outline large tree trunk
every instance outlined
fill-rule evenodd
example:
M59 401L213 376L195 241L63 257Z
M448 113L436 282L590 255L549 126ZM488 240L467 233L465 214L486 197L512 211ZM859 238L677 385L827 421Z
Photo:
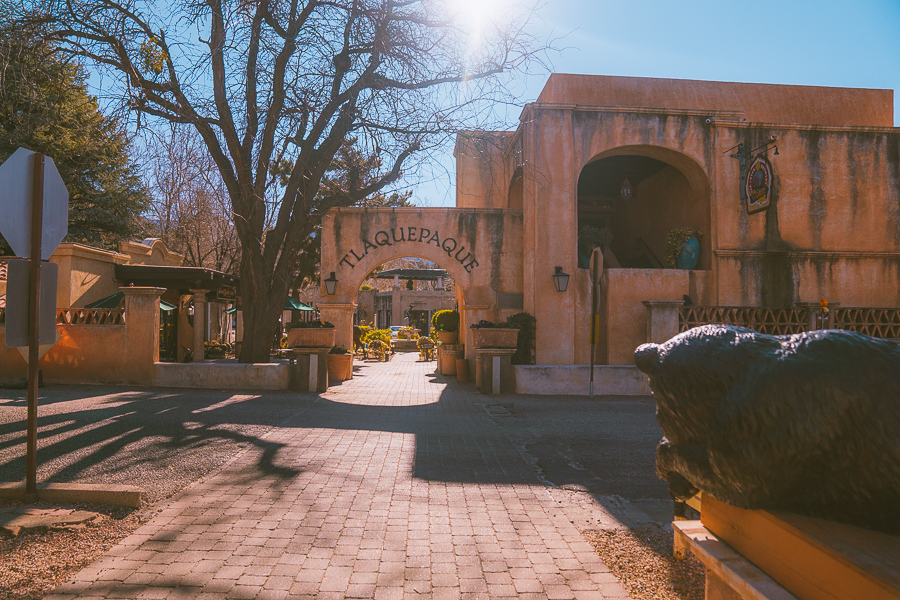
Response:
M239 361L243 363L265 363L270 361L270 353L276 340L275 336L278 329L278 322L287 296L288 284L286 277L279 277L279 273L271 274L271 269L252 267L253 259L245 254L242 258L241 271L241 295L243 310L243 323L244 329L242 346Z

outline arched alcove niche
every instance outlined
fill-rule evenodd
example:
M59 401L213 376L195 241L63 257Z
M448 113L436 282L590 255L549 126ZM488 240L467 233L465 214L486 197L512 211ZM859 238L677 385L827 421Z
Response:
M673 228L690 227L702 232L700 257L696 269L709 269L711 264L710 247L710 188L708 176L693 159L676 151L661 147L644 145L619 147L598 154L585 164L580 173L577 185L578 230L587 225L607 228L614 237L607 256L607 266L627 268L666 268L666 237ZM623 184L627 178L632 194L627 198L622 193ZM579 267L586 266L581 259Z

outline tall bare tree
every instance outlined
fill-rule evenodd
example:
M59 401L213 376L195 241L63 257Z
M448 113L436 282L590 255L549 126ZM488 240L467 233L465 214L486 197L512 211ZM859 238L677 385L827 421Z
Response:
M460 22L447 16L448 1L438 0L173 0L157 3L152 0L7 0L20 2L20 11L39 21L56 43L118 75L114 93L140 119L154 118L192 126L198 132L228 191L241 248L240 273L246 332L241 358L245 363L266 360L300 247L329 208L353 204L395 182L414 153L431 148L441 137L462 127L485 125L472 120L484 116L484 99L505 96L508 74L521 75L536 55L531 39L522 32L532 12L510 13L507 19L477 40ZM382 167L377 177L365 183L350 177L339 193L319 195L320 182L347 138L353 136L363 154L375 156Z
M231 203L217 167L194 129L184 126L175 127L164 137L149 137L145 152L145 175L151 194L151 200L145 225L147 235L160 238L172 249L184 254L187 266L205 267L225 272L235 272L238 266L240 249L236 231L231 216Z

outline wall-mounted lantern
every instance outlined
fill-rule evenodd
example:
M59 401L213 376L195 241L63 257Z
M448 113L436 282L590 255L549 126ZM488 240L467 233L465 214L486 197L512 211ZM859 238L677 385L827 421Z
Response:
M337 280L335 276L335 272L331 272L330 277L324 280L327 295L335 295Z
M564 292L566 291L570 275L562 271L562 267L558 266L555 268L555 272L553 276L552 276L556 290L559 292Z

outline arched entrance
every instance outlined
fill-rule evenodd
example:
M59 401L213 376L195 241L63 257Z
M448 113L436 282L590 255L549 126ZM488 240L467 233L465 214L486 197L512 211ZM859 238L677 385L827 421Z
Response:
M369 273L388 260L405 257L419 257L440 265L448 271L455 283L461 318L461 331L469 337L468 324L483 320L500 321L518 310L499 307L522 305L508 300L522 297L523 289L522 264L522 211L490 209L410 208L342 208L331 210L323 216L322 225L320 311L323 318L336 324L336 345L349 348L352 344L352 326L358 288ZM327 294L324 282L333 276L336 281L333 294ZM466 354L471 358L471 344L466 343Z
M595 156L582 168L577 185L577 220L579 233L586 227L608 230L613 235L606 261L613 267L630 268L666 268L666 237L671 230L686 226L703 232L698 269L710 269L710 188L708 178L699 165L684 154L659 146L627 146L612 149ZM581 258L578 266L587 267Z

